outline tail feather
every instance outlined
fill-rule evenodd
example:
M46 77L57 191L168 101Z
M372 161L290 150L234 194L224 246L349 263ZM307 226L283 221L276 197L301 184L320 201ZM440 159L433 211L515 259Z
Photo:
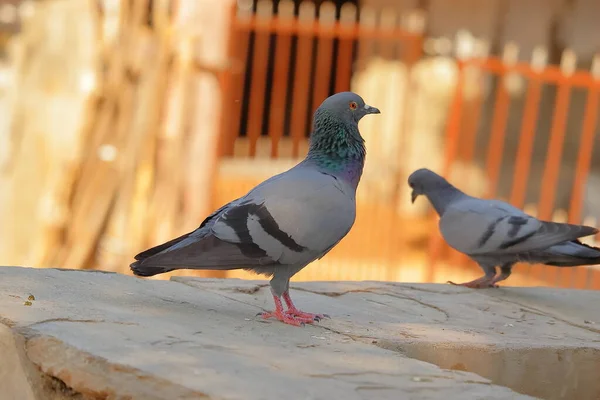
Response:
M151 248L144 251L138 254L134 258L138 261L146 259L163 251L187 238L192 232L190 232L164 243Z
M600 264L600 248L591 246L583 243L578 240L576 240L549 247L544 253L548 260L543 264L554 266L569 266L592 265Z
M179 269L216 270L251 269L257 268L264 269L277 263L255 244L230 243L223 241L212 235L208 235L203 237L187 234L171 241L140 253L135 257L137 261L129 265L134 274L140 276L151 276Z
M138 254L134 257L136 261L130 264L130 268L135 275L146 277L168 272L173 270L174 268L168 266L154 265L151 263L143 262L187 238L192 233L190 232L169 241L146 250Z
M130 268L135 275L144 277L148 277L163 273L169 272L173 270L173 268L164 266L156 265L141 265L141 261L134 261L130 266Z

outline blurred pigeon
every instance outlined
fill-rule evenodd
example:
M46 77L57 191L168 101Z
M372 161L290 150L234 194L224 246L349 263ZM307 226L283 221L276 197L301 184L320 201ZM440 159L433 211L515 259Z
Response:
M136 260L130 267L136 276L150 276L178 269L205 269L220 270L243 269L272 277L270 284L275 304L275 311L260 313L264 319L275 318L285 323L297 326L321 320L325 315L302 312L295 307L289 295L289 279L311 262L324 256L349 232L354 223L356 211L355 194L362 174L366 152L363 139L358 128L358 121L366 115L381 113L378 109L365 104L361 97L351 92L342 92L327 98L315 112L309 150L305 159L294 167L261 183L244 196L225 205L208 216L196 230L134 256ZM283 310L281 296L287 305L287 311Z
M506 279L510 276L513 265L518 262L537 263L562 267L600 264L600 249L586 245L576 239L597 233L597 229L587 226L541 221L504 202L496 200L484 200L469 196L454 187L442 177L427 169L419 169L411 174L407 180L412 190L412 203L420 195L425 195L440 216L439 227L446 242L453 248L467 255L479 264L485 273L484 277L460 285L475 288L497 287L496 283ZM496 275L496 266L500 266L500 273Z

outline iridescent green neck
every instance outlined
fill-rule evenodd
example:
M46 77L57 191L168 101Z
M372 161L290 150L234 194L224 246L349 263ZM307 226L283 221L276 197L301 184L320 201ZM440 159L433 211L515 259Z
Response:
M357 183L362 174L366 153L364 141L358 130L357 122L351 121L342 121L336 116L331 114L326 110L317 110L314 121L313 130L311 135L309 151L307 157L307 161L311 162L328 172L334 173Z

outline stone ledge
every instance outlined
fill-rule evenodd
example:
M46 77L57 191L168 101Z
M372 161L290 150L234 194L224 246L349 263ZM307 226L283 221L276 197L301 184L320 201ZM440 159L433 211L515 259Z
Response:
M325 282L293 283L292 296L302 310L329 313L333 318L311 327L297 328L253 317L259 310L273 307L266 281L225 280L173 277L172 281L148 280L110 273L5 267L0 269L0 350L8 362L0 363L0 386L6 399L96 399L265 399L288 398L317 399L388 399L524 399L532 397L555 399L600 399L600 384L596 378L600 367L600 323L596 307L600 302L600 292L536 288L506 288L478 291L446 285L373 282Z

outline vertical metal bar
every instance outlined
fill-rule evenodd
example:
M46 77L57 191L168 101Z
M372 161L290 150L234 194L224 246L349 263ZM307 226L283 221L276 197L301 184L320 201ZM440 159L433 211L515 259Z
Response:
M249 141L249 156L254 157L256 154L257 142L261 135L264 109L264 102L266 90L266 78L268 65L269 51L270 31L266 30L255 31L253 55L248 114L247 137ZM257 3L256 20L257 26L270 24L272 20L272 9L273 5L270 0L261 0Z
M322 101L329 95L329 89L332 76L333 36L318 36L317 45L316 65L312 103L313 109L319 106ZM318 23L321 29L328 30L332 30L335 23L335 5L330 2L323 2L319 10L319 18Z
M489 183L487 197L494 197L496 193L503 153L510 100L505 85L505 75L500 73L496 94L492 124L490 141L488 147L486 167Z
M338 42L338 47L337 64L335 82L335 92L341 92L350 90L350 84L352 69L353 46L354 40L353 38L340 38ZM347 28L353 26L356 28L356 7L351 3L345 3L342 7L340 17L340 25Z
M314 31L310 34L298 34L296 54L296 62L293 87L293 100L291 122L292 152L292 157L298 157L299 153L300 142L305 139L306 127L306 118L308 109L309 95L310 66L312 62L312 42ZM314 24L315 14L315 7L313 2L301 2L299 10L298 24L310 25Z
M541 94L541 83L537 78L533 78L529 81L526 95L524 109L521 126L520 137L516 157L513 180L513 184L510 198L510 202L516 207L523 208L525 201L526 189L530 168L530 161L532 153L539 110L539 105Z
M568 114L570 97L571 86L568 77L574 71L575 63L574 55L570 51L565 50L561 62L561 71L563 75L558 83L558 89L556 97L550 137L541 185L540 199L538 205L538 218L544 220L550 220L553 212L557 185L559 176L564 140L566 123ZM556 268L551 269L545 268L543 273L538 276L549 283L555 284L558 276L558 272ZM538 275L534 269L534 276Z
M245 77L246 61L249 49L248 45L250 32L239 27L239 19L247 19L251 17L251 10L237 10L237 6L233 6L232 9L230 26L231 26L228 42L228 52L231 63L230 67L224 72L223 83L223 100L222 109L227 109L228 112L222 114L220 139L219 142L220 156L232 156L234 151L234 144L240 128L241 113L242 101Z
M586 185L590 167L593 149L595 132L598 116L598 87L596 85L588 87L588 94L584 117L574 180L569 211L569 222L575 224L580 224L582 221L582 211L584 199L584 189ZM571 279L567 279L566 273L559 273L560 281L567 283L574 288L586 288L589 267L572 269L571 275Z
M281 32L277 34L276 42L273 80L269 120L269 136L271 140L271 158L277 158L279 151L279 143L283 133L284 129L286 106L286 98L288 83L288 76L290 64L291 38L290 34ZM294 3L290 0L284 0L279 3L278 14L279 21L285 21L291 24L295 22L293 19L294 13Z

